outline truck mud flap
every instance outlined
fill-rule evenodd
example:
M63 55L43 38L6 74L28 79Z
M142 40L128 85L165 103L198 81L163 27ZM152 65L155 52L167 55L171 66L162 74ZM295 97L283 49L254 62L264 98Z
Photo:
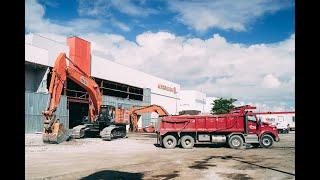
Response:
M158 134L157 132L157 144L160 144L158 145L163 146L162 137L159 132Z

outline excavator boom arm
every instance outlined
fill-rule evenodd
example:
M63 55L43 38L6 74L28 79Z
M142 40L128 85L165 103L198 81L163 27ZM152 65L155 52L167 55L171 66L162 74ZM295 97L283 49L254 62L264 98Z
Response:
M49 95L50 101L49 99L49 104L48 108L46 112L46 115L50 116L55 112L60 101L62 89L65 81L66 81L66 67L65 54L61 53L56 60L54 67L52 70L52 74L49 89Z
M138 114L139 115L146 113L150 113L154 112L159 114L159 116L166 116L170 114L161 106L153 104L153 105L141 107L137 109L133 107L130 111L132 124L133 124L133 131L137 131L138 118Z
M157 113L161 116L169 115L169 113L162 107L158 105L153 104L153 105L143 107L136 109L133 110L132 113L139 114L153 112Z
M102 97L100 92L99 87L95 81L88 75L75 65L73 63L73 67L67 65L67 60L69 60L64 53L60 53L60 54L56 60L54 67L53 67L51 80L49 90L50 99L48 108L45 114L51 116L56 110L61 98L62 89L67 77L69 78L82 87L89 93L89 106L90 104L89 110L91 121L93 121L94 117L98 115L100 111L100 107L102 103Z
M65 82L67 78L69 78L82 87L88 92L89 96L89 116L91 122L95 121L99 114L102 102L102 98L99 87L95 81L87 74L84 72L69 59L67 58L65 53L60 53L55 62L55 64L52 70L52 74L51 79L49 90L49 101L47 109L43 113L45 118L44 125L44 141L52 141L57 143L59 135L61 129L65 129L55 120L55 112L59 104L61 97L61 93ZM66 63L68 59L69 63Z

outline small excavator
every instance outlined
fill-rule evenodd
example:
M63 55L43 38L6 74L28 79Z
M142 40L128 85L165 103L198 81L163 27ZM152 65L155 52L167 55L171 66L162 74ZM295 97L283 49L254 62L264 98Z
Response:
M98 85L91 77L68 58L65 53L60 53L55 62L55 64L52 70L52 74L49 89L49 102L46 110L41 113L44 115L44 120L43 143L60 143L71 138L82 138L89 132L101 136L102 139L107 140L118 137L126 137L126 122L117 122L117 118L115 118L116 110L113 106L102 105L102 96ZM75 127L71 131L63 126L56 117L55 113L59 104L64 83L65 83L67 78L69 78L82 87L89 93L89 112L88 121Z
M170 114L161 106L157 105L153 104L154 105L145 106L137 108L133 107L130 110L130 122L131 120L132 127L131 131L136 132L138 132L138 124L139 116L140 116L145 113L150 113L154 112L158 114L160 118L162 116L167 116Z

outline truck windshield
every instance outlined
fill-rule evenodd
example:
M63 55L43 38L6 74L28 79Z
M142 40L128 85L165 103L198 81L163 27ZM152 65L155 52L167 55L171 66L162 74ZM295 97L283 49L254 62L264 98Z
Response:
M256 120L255 116L247 116L248 120L251 121L256 121Z

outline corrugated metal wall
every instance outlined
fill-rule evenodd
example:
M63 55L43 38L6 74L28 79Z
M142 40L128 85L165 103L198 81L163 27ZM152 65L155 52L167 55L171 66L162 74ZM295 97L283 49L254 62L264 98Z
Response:
M151 90L148 88L144 88L143 93L144 94L143 101L131 100L120 98L108 96L104 96L102 97L103 103L103 105L111 105L116 107L116 108L121 106L122 107L128 110L133 106L145 106L150 105L151 101ZM142 115L142 126L144 127L149 124L149 123L151 119L151 113L147 113Z
M143 99L146 104L147 105L151 105L151 89L147 88L146 87L143 91L144 96ZM150 124L151 118L151 113L146 113L142 115L142 127L144 127Z
M48 101L48 94L39 93L35 93L25 92L25 133L30 133L39 132L43 131L43 117L41 113L46 108ZM60 102L59 108L57 110L56 115L57 113L57 118L59 118L61 123L63 123L67 128L69 125L69 112L67 108L67 100L66 96L62 96Z
M40 132L43 130L43 117L41 113L46 108L48 101L48 94L41 93L25 92L25 133L29 133ZM111 105L117 107L121 106L129 110L131 106L145 106L150 105L151 101L151 90L146 88L145 87L143 101L131 100L120 98L108 96L103 96L102 99L104 105ZM60 120L60 122L64 124L67 129L69 126L69 111L67 108L67 97L62 95L59 107L56 112L57 116ZM149 124L151 117L151 113L147 113L142 116L142 125L143 127Z

